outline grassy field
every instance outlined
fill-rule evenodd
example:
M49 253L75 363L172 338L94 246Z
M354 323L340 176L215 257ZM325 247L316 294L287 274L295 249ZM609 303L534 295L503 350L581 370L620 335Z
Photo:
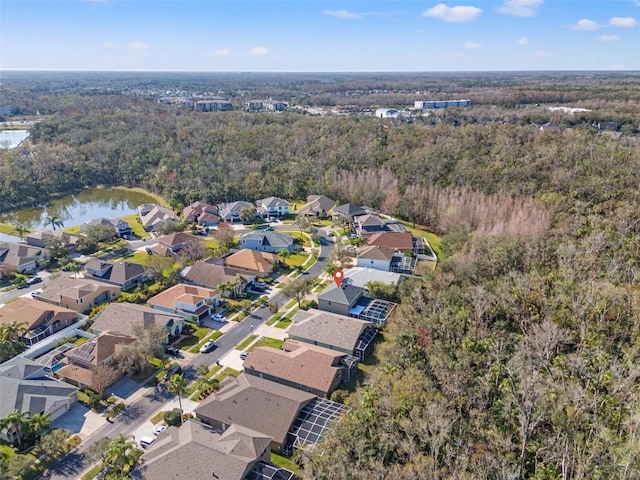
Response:
M412 223L404 221L398 221L409 231L415 236L423 237L427 239L427 240L438 257L440 258L442 257L441 244L442 238L433 233L427 230L426 227L418 225L414 228Z
M118 218L120 218L128 223L132 231L137 237L141 238L149 236L149 233L145 231L141 223L139 223L139 218L137 214L129 214Z
M194 353L198 353L200 348L203 346L206 341L211 340L215 340L221 336L222 332L218 331L214 331L214 333L210 336L205 335L204 337L200 338L200 340L196 345L189 349L190 352Z
M294 461L286 457L280 455L272 451L270 459L273 464L277 466L291 471L295 474L297 478L302 478L302 474L300 469Z
M8 234L9 235L13 235L17 237L19 237L20 236L15 233L14 234L15 228L15 226L8 224L0 223L0 233Z

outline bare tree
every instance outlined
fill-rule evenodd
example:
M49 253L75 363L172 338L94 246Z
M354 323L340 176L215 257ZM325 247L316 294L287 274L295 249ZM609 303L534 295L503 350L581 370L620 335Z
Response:
M99 364L92 369L92 389L96 391L100 396L102 398L106 389L121 374L118 370L112 366L103 364Z

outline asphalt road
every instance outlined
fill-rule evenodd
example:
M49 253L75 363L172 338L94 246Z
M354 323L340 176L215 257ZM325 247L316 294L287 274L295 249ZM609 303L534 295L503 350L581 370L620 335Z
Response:
M110 423L100 428L47 471L38 478L56 480L67 480L78 477L87 467L84 462L84 458L87 448L102 438L106 437L113 438L121 433L129 435L140 427L158 410L165 404L172 400L175 396L167 391L165 385L160 384L130 405ZM217 348L207 354L198 354L186 363L183 367L184 376L191 381L196 379L196 367L202 364L212 366L241 342L270 317L268 306L256 308L247 318L237 324L216 340ZM326 257L334 247L334 238L326 235L324 230L319 230L320 242L319 260L307 270L305 274L318 275L324 270ZM275 300L282 300L282 295L279 291L271 298Z

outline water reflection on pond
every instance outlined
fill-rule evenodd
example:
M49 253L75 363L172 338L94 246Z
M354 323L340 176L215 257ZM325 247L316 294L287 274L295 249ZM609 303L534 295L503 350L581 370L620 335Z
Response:
M52 200L46 204L0 213L0 223L15 225L23 225L33 230L52 228L44 225L46 217L55 217L63 222L64 227L71 227L99 217L114 218L137 213L136 207L142 204L155 202L152 197L141 192L124 189L87 189L77 194L63 197Z

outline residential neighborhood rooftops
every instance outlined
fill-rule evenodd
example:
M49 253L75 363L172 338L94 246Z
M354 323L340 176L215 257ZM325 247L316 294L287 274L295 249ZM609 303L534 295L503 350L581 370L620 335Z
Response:
M178 302L190 305L196 305L204 300L214 298L217 294L216 290L192 285L189 285L181 283L173 286L166 290L156 295L148 300L149 305L155 305L164 307L170 309L175 309Z
M250 249L261 248L266 248L267 250L276 251L280 249L290 249L293 244L292 234L272 231L254 231L240 235L240 245Z
M237 377L227 377L220 385L220 389L202 402L195 410L196 416L200 418L213 419L228 425L237 424L270 436L276 442L283 445L287 443L287 434L299 410L314 399L315 395L282 385L250 375L241 374Z
M387 247L375 245L369 245L361 248L358 253L358 258L389 261L393 258L395 251L394 249Z
M354 216L364 215L368 212L365 208L355 204L349 203L345 203L347 204L340 205L333 208L332 213L334 216L338 215L356 217Z
M138 211L143 227L147 230L153 230L158 225L166 221L173 221L177 222L178 218L170 208L157 204L144 204L137 207Z
M79 278L59 277L48 285L46 289L37 297L39 300L48 301L54 303L58 303L62 297L77 300L79 301L85 297L93 294L100 289L105 289L119 292L120 288L114 285L92 279L84 278Z
M154 480L172 478L238 480L243 480L257 461L268 456L271 438L263 434L238 425L232 425L223 433L217 432L207 426L189 419L181 427L170 427L157 438L144 454L144 461L134 474L134 478Z
M319 216L328 214L332 208L336 205L336 201L331 199L324 195L309 195L307 198L307 203L300 207L297 212L300 215L314 215Z
M75 401L78 388L61 381L45 376L44 367L35 362L19 356L0 364L0 418L4 418L14 411L28 412L32 415L39 413L59 413L60 408L65 406L65 412L71 402Z
M27 269L31 269L36 267L36 261L42 256L44 249L37 247L9 242L0 242L0 264L7 265L13 267L18 271L21 272Z
M96 259L92 259L85 265L87 272L84 276L90 276L94 278L98 278L104 281L122 286L126 285L130 282L145 276L145 267L140 264L126 261L122 262L109 262Z
M255 274L268 274L272 272L274 268L274 264L278 262L278 255L274 253L256 251L251 249L242 249L225 258L224 262L229 267L248 271Z
M331 391L337 375L341 369L338 361L345 354L289 339L284 342L283 351L269 347L257 347L250 352L244 363L245 370L253 370L259 373L283 379L291 383L310 387L325 394Z
M146 306L128 303L111 303L94 317L91 326L94 331L101 332L108 331L117 332L124 335L134 335L134 325L140 325L144 327L153 325L162 328L175 322L178 317L168 313L164 313Z
M0 324L8 324L15 321L17 324L26 323L27 328L31 329L43 324L51 324L57 320L66 322L72 321L78 317L78 313L70 309L28 298L19 298L14 301L1 307L0 310Z
M238 269L225 266L219 264L217 259L211 258L204 261L198 262L191 266L184 276L187 281L194 284L201 285L211 288L215 288L221 283L225 283L234 282L238 275L247 277L248 273L246 270Z
M370 325L371 323L346 316L323 311L311 308L307 311L299 310L292 319L292 323L288 330L289 336L294 339L299 338L316 341L318 344L334 346L350 352L354 350L364 329Z
M397 285L403 277L403 275L398 273L388 272L374 269L357 267L353 267L344 271L345 278L353 285L358 287L367 288L367 284L370 282L380 282L386 284Z
M336 285L332 285L323 292L318 295L318 300L323 300L340 304L351 305L355 304L360 297L366 292L364 288L352 285L343 281L340 287Z
M367 244L373 246L378 246L391 248L397 250L413 250L414 247L412 234L409 232L380 232L372 235L367 239Z
M289 202L280 198L271 196L257 201L256 203L261 206L268 208L273 208L287 206L289 205Z

